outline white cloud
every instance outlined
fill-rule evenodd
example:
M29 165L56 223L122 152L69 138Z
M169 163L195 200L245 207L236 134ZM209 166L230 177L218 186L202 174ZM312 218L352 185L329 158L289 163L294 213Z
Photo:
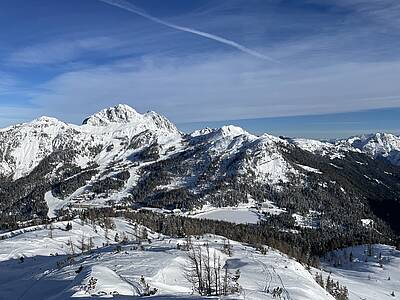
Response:
M125 45L125 42L105 36L100 36L98 37L84 38L78 39L74 38L70 39L67 38L40 43L19 49L11 53L7 60L9 64L26 65L34 65L57 64L73 61L80 58L82 55L95 52L104 52L117 49Z
M11 92L17 84L17 80L11 75L0 71L0 96L3 95L5 95Z
M61 74L45 84L33 94L33 103L43 108L46 113L77 122L87 114L107 106L120 102L128 103L141 111L152 109L165 114L177 122L188 122L263 117L300 115L341 112L358 110L400 106L400 88L397 82L400 75L400 60L384 63L344 63L323 67L305 68L287 65L272 69L259 62L242 55L222 55L213 57L205 56L191 60L185 59L171 59L149 58L141 60L123 61L110 65Z
M359 20L366 17L369 26L374 26L373 22L380 26L389 27L393 27L400 28L400 2L395 0L328 0L325 4L329 3L337 6L342 8L351 10L352 15L354 20ZM309 0L310 2L314 2L321 5L321 1L315 0Z

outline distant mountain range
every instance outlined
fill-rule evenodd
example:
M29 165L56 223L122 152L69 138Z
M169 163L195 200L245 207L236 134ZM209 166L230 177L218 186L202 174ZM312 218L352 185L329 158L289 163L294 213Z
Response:
M272 203L287 211L287 216L275 216L273 221L283 225L294 213L306 217L313 212L319 227L348 229L365 227L365 220L371 220L380 232L400 231L400 225L397 220L400 210L400 137L391 134L381 133L328 142L315 140L277 137L266 134L256 136L234 126L199 130L189 134L182 133L166 118L154 112L140 114L127 105L118 105L99 112L89 117L79 126L65 123L53 118L42 117L31 122L0 129L0 207L2 224L36 218L54 217L62 210L83 207L119 206L135 208L146 207L186 211L200 208L205 204L218 207L233 206L253 198L257 204Z

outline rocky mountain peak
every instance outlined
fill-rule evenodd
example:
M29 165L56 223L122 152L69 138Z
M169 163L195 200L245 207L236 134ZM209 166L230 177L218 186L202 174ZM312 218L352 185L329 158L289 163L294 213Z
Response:
M109 125L113 123L129 123L133 121L137 120L137 118L141 116L136 110L129 106L124 104L118 104L116 106L104 109L97 113L85 119L83 122L84 125L99 126L105 126Z
M175 134L179 132L175 125L165 117L153 111L142 114L138 112L130 106L123 104L118 105L102 110L84 120L83 125L87 125L99 127L108 127L114 125L119 125L124 124L130 127L136 128L136 132L140 132L148 129L155 131L161 130L162 131L167 131Z

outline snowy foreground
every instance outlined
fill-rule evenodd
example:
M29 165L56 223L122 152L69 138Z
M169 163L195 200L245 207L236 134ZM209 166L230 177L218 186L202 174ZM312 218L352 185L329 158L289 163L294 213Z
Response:
M0 299L59 299L103 297L115 297L119 299L134 299L144 294L143 279L147 282L151 289L158 289L154 299L200 299L198 295L193 295L191 285L186 279L183 271L187 263L187 252L178 249L177 244L184 245L185 239L172 239L149 231L148 236L151 241L140 246L134 242L136 233L142 228L122 219L113 219L114 229L105 230L98 225L83 224L80 220L73 221L71 230L65 231L67 222L54 223L46 228L42 226L30 228L0 235L0 264ZM265 255L248 246L232 241L232 253L230 257L221 252L226 241L220 237L208 235L198 239L193 239L193 244L203 245L208 242L212 251L218 254L231 271L240 270L239 284L242 292L226 297L228 299L273 299L272 294L267 292L279 287L282 291L281 299L335 299L315 282L316 269L307 270L304 266L277 251L269 249ZM375 245L372 254L365 263L365 247L361 246L329 257L322 263L324 280L332 272L331 277L347 287L350 299L398 299L400 292L400 253L387 246ZM80 249L84 243L91 245L92 251L85 254L80 254ZM333 262L340 258L341 263L339 267L333 267ZM352 262L344 260L352 252ZM116 240L125 240L124 244L117 244ZM396 296L390 296L393 291Z

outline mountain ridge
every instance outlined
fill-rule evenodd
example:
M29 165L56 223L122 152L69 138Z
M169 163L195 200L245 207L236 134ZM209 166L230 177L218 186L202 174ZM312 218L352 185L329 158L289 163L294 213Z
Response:
M400 169L393 162L357 147L346 141L331 143L305 139L293 139L277 137L267 134L256 136L239 127L230 125L214 129L204 129L188 134L182 133L168 119L154 112L141 114L126 105L117 105L90 116L83 125L66 124L53 118L43 117L30 122L13 126L0 131L0 213L4 224L10 221L10 213L18 220L53 217L75 208L120 206L134 208L146 207L173 210L190 211L208 205L219 207L235 206L253 199L256 206L270 204L279 208L280 215L266 215L261 218L265 222L294 229L299 223L299 214L303 219L314 218L318 228L325 226L327 231L335 227L345 230L350 224L357 232L364 229L362 219L372 219L381 232L389 233L391 229L400 232L400 228L395 220L400 208Z

